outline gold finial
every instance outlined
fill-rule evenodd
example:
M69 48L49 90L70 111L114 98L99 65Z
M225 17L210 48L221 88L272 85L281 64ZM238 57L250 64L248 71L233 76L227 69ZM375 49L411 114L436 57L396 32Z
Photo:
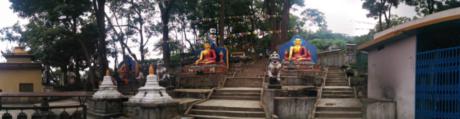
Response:
M149 75L154 75L154 66L151 64L150 63L149 70Z
M110 70L108 68L106 71L106 76L110 76Z

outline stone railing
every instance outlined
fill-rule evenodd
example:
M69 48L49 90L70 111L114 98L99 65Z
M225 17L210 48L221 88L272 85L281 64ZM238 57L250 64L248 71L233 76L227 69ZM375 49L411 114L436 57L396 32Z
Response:
M15 118L20 119L25 119L29 118L36 119L47 119L66 118L87 119L87 106L85 105L86 99L92 95L86 92L48 92L46 93L0 93L0 111L2 119L11 119ZM28 105L20 104L21 105L15 104L5 104L1 102L1 98L41 98L42 100L40 104L32 104ZM49 98L77 98L79 103L73 104L69 104L49 105Z

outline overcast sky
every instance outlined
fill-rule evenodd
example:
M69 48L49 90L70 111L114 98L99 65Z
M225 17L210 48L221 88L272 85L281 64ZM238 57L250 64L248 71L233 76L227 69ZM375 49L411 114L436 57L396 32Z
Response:
M364 9L362 9L362 0L305 0L305 5L302 9L309 8L313 8L317 9L325 14L326 20L328 24L328 29L334 32L347 34L352 36L366 34L370 28L376 25L376 20L366 17L367 11ZM0 22L0 28L10 26L14 24L19 21L22 25L28 21L19 18L10 8L10 2L7 0L0 0L0 13L1 17ZM404 5L400 5L397 9L393 10L393 13L402 16L406 16L411 17L416 15L413 7L409 7ZM13 43L4 42L0 42L0 50L3 51L6 49L11 49L12 47L17 45ZM4 58L0 56L0 62L4 62Z

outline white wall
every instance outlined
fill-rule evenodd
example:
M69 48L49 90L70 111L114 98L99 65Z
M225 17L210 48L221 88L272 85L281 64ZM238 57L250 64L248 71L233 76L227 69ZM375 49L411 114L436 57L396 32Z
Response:
M393 43L385 45L383 49L379 50L375 49L369 51L368 60L368 97L376 99L388 99L396 101L397 113L397 119L415 119L415 72L416 38L415 36L402 40L399 40Z

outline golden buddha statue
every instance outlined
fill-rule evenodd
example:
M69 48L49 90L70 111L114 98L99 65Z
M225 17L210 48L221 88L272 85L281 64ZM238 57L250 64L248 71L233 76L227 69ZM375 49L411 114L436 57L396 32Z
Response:
M301 39L297 39L294 41L294 45L289 48L289 53L287 57L287 60L290 61L311 61L311 56L309 52L306 48L302 46L302 41Z
M196 64L212 64L216 62L216 54L215 50L211 49L211 45L209 43L205 43L204 46L204 50L201 51L199 58L195 63Z

